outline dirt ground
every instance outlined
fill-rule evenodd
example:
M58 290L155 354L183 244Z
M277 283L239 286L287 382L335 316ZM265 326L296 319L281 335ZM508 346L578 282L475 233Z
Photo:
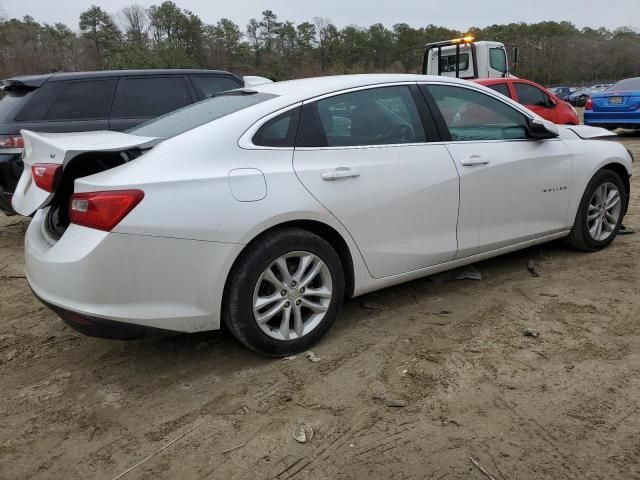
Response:
M484 279L438 283L424 279L348 301L334 328L313 351L322 359L315 364L301 355L289 360L264 359L246 351L225 332L129 342L90 339L75 333L33 297L23 277L22 243L27 221L18 217L0 217L0 478L5 479L369 479L488 479L470 460L472 456L494 479L640 479L640 234L620 236L610 248L592 255L573 251L556 242L476 264ZM625 224L640 230L640 177L633 179L631 207ZM315 433L309 444L296 443L291 434L300 422L310 426ZM622 138L640 160L640 135ZM526 270L528 260L534 260L541 276L536 279ZM540 333L538 338L522 335L528 327ZM117 476L156 453L122 477Z

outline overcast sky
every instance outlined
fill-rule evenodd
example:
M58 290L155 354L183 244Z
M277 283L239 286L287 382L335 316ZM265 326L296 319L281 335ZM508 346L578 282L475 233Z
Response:
M395 0L391 1L371 0L323 0L319 1L299 0L174 0L179 7L192 10L207 23L213 23L224 17L231 19L244 28L251 17L259 18L262 10L271 9L281 18L298 23L319 16L329 18L339 27L351 24L366 26L379 22L389 27L396 23L404 22L416 27L432 24L463 30L471 26L481 26L523 21L528 23L546 20L568 20L579 26L615 28L621 26L640 27L640 0L616 0L613 6L602 0ZM77 30L79 13L94 3L113 14L125 6L137 3L146 6L160 4L162 0L37 0L0 0L0 5L8 17L22 17L29 14L40 22L53 23L62 22Z

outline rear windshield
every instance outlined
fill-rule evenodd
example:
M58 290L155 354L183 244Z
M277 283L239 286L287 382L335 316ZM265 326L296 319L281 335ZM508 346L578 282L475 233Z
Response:
M170 138L230 114L276 97L276 95L244 90L237 90L223 93L164 115L135 127L127 132L134 135L151 137Z
M623 80L618 82L607 89L606 91L623 91L640 90L640 77L638 78L632 78Z

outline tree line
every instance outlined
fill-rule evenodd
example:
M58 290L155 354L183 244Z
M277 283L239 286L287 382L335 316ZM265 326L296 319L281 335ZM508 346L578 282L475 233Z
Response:
M280 19L272 10L265 10L259 18L251 18L244 29L225 17L212 24L207 24L194 12L181 8L170 0L148 8L132 5L110 14L95 4L80 14L76 31L63 24L42 24L29 16L19 19L0 19L0 78L7 78L13 75L103 69L160 68L206 68L223 69L242 74L255 74L279 80L329 74L384 72L420 72L425 43L472 34L479 40L493 40L520 47L520 59L516 75L548 85L596 83L640 75L640 35L631 29L622 27L612 31L604 28L578 28L570 22L515 23L478 28L474 27L465 32L434 25L416 28L402 22L389 28L380 23L365 27L353 25L338 29L330 19L319 17L298 24Z

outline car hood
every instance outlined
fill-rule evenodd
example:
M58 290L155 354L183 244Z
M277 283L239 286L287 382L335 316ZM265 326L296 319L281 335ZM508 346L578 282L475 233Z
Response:
M565 126L559 127L565 130L570 130L582 139L595 139L616 137L617 135L615 133L603 128L581 125L579 126Z

